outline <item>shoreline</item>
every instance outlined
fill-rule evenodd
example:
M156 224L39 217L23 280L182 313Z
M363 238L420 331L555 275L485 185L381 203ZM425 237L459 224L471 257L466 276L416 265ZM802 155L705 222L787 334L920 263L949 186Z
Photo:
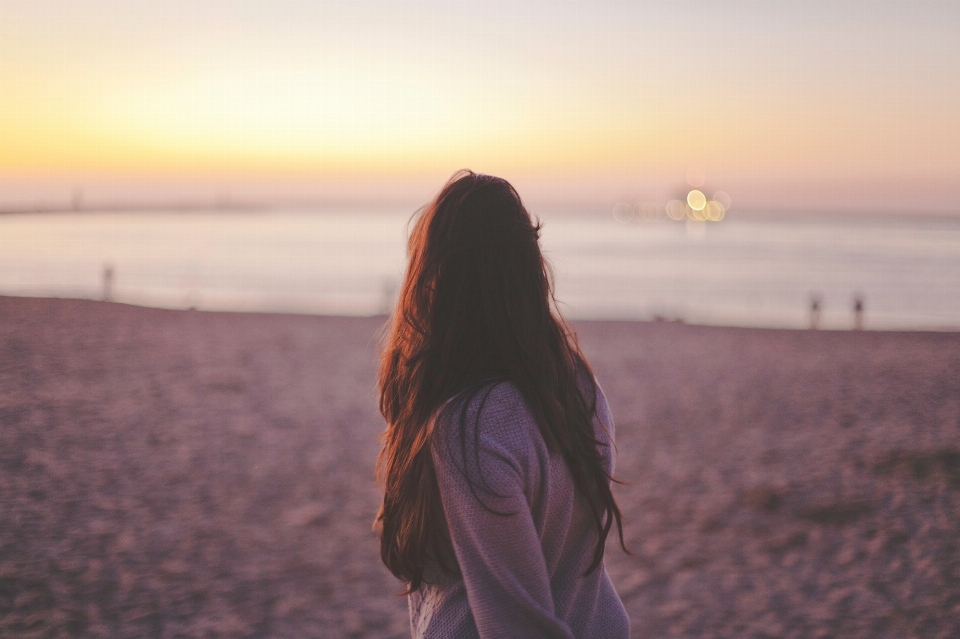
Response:
M720 324L704 324L686 321L680 318L628 319L564 319L569 325L594 324L674 325L695 328L742 331L761 331L795 333L907 335L960 333L960 327L929 327L913 329L876 329L868 327L861 329L827 327L814 329L806 328L730 325ZM257 311L169 307L145 305L129 302L82 297L61 297L42 295L18 295L0 294L0 305L6 300L43 300L70 303L106 304L135 309L153 310L180 313L198 313L232 316L291 317L307 317L370 320L378 319L385 322L391 316L383 314L361 315L331 314L289 311Z

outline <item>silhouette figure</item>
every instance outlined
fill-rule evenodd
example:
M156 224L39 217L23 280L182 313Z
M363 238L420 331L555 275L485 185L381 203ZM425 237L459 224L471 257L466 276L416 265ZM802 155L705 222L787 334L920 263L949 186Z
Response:
M103 272L103 301L112 301L112 289L114 274L113 266L105 265Z
M857 295L854 299L854 330L862 330L863 326L864 304L861 296Z
M817 295L812 295L810 302L810 330L816 330L819 328L821 308L821 298Z

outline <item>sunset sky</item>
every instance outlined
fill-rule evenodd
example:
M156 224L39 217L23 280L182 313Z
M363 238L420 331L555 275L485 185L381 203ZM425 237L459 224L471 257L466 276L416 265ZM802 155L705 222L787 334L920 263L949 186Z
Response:
M724 190L745 210L860 210L960 212L960 2L815 1L584 2L206 0L0 0L0 208L66 201L81 188L87 199L171 200L207 197L403 201L425 197L461 166L505 176L536 202L602 204L622 198L659 200L673 196L691 166L704 172L710 187Z

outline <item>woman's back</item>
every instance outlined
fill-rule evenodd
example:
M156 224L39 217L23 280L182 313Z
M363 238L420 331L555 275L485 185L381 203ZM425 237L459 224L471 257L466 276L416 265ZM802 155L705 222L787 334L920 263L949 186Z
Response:
M479 637L563 637L620 638L629 636L629 621L603 565L584 576L592 562L599 533L587 502L575 488L567 466L560 454L549 452L536 421L515 385L503 382L475 394L466 410L466 419L457 419L460 410L447 411L434 427L432 457L448 529L461 577L452 577L435 567L425 578L436 583L424 584L409 596L413 637L427 639ZM613 422L602 392L597 388L596 412L593 421L607 473L613 475Z

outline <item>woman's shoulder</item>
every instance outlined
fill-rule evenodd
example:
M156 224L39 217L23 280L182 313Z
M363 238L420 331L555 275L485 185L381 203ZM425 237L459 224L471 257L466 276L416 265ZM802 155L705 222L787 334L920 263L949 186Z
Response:
M473 449L473 443L490 444L528 451L545 445L537 420L523 394L513 381L498 379L459 394L446 402L438 410L434 419L433 436L435 440L454 442L461 444L465 441L468 449ZM614 439L614 423L603 391L592 375L579 380L578 386L588 406L593 409L593 420L602 439Z
M484 431L498 432L505 424L523 423L529 426L536 426L536 419L524 396L516 384L509 380L497 380L469 389L451 398L438 408L435 415L436 426L448 430L452 427L455 431L458 422L465 422ZM612 434L613 424L605 396L597 380L591 375L579 375L578 380L578 387L588 405L593 408L595 415Z
M438 411L434 427L441 437L464 434L487 438L491 437L509 439L530 427L536 428L536 420L518 387L511 381L493 381L460 394L447 401Z
M526 491L538 475L538 469L547 451L534 417L518 388L511 382L494 382L457 397L447 402L434 421L432 437L432 458L439 479L450 481L452 486L465 477L473 487L482 486L492 495L504 495L519 487Z

